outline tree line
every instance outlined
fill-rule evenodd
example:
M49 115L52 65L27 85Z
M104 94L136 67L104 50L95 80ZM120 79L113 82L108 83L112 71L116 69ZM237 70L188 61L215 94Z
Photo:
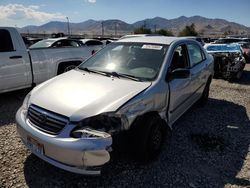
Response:
M143 27L137 28L134 30L134 34L158 34L166 36L174 36L173 32L172 31L163 29L157 30L153 32L151 29L147 28L146 28L142 26ZM178 36L198 36L198 32L195 29L195 24L193 23L190 25L185 26L185 28L179 32Z

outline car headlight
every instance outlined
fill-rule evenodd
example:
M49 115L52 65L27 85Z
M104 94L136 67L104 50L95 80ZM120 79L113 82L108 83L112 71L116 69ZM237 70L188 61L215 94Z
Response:
M126 120L127 121L125 116L117 114L110 112L112 113L106 113L87 118L78 123L75 129L71 132L71 136L75 138L98 137L99 137L99 134L97 134L96 135L96 130L98 133L102 132L105 132L111 134L118 132L121 130L123 130L123 126L126 124Z

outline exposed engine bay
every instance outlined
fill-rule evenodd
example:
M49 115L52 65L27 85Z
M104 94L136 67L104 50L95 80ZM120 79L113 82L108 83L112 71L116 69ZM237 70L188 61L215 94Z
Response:
M221 77L225 79L230 80L236 78L236 79L240 79L242 73L245 66L245 58L238 52L216 52L210 54L214 56L214 65L215 77Z

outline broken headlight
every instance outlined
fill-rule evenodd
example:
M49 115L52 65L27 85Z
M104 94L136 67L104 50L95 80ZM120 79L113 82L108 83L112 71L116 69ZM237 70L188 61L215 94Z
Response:
M91 137L91 129L93 132L104 132L112 134L119 131L123 130L123 127L126 122L127 121L125 116L116 114L114 113L105 113L103 114L102 114L87 118L78 123L77 127L71 132L71 136L77 138L79 138L79 134L87 133L86 137ZM95 133L92 135L96 136L96 134Z

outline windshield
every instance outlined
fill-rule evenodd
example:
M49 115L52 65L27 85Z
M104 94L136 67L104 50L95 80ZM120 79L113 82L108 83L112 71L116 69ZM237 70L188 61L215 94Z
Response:
M124 74L136 78L140 79L142 81L150 81L154 80L157 76L163 61L165 55L167 50L167 46L155 44L135 43L111 43L103 49L79 66L79 69L87 70L85 69L94 70L112 73Z
M56 40L49 40L45 39L47 40L43 40L36 43L30 46L29 48L46 48L51 46L55 41Z
M226 51L224 52L229 51L240 51L240 49L239 45L212 45L207 47L207 51Z

